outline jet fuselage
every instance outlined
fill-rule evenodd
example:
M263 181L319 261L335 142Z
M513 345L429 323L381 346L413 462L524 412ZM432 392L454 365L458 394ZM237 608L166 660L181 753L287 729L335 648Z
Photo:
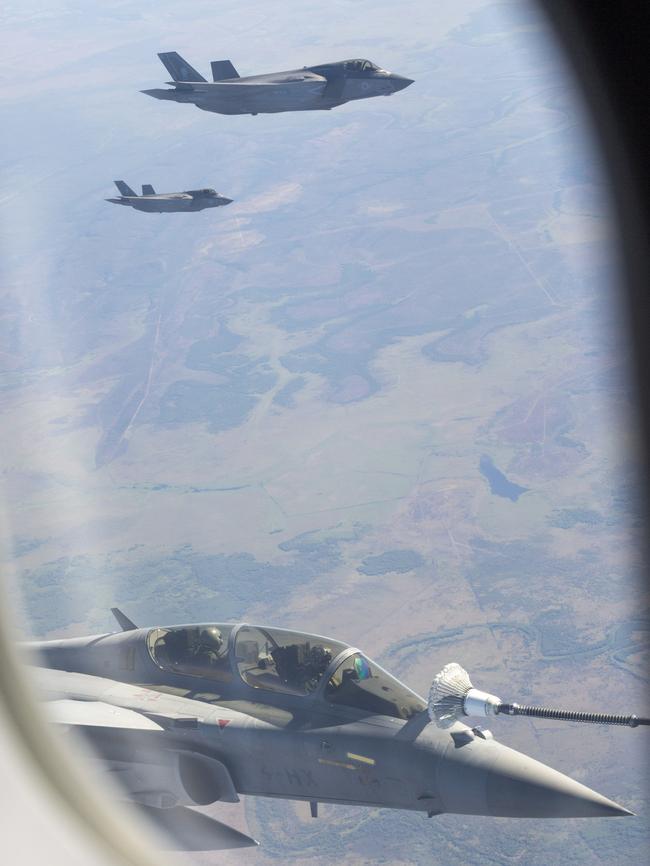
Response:
M201 626L148 629L37 644L46 665L59 671L57 689L71 699L103 701L155 719L179 720L178 727L159 734L159 748L184 752L203 755L225 767L235 793L303 800L389 807L438 814L443 812L512 817L582 817L630 814L620 806L558 772L497 742L490 733L458 722L445 731L430 722L423 700L353 648L313 636L299 636L308 652L299 651L295 633L285 643L282 629L222 625L209 627L229 636L228 649L220 656L206 650L207 640L196 638L189 661L180 663L178 633L208 628ZM89 729L88 734L109 766L124 766L142 759L143 750L156 748L153 734L115 731L107 740L104 728Z
M203 110L227 115L271 113L290 111L327 110L347 102L377 96L388 96L410 85L412 80L380 68L368 61L355 60L260 75L214 81L176 80L168 83L174 86L172 90L152 89L141 91L155 98L193 104ZM181 75L185 67L181 67L177 73Z
M187 192L147 195L123 195L118 198L105 199L112 203L128 206L140 211L154 213L177 212L194 212L209 208L224 206L230 204L232 200L213 192L209 194L200 192Z

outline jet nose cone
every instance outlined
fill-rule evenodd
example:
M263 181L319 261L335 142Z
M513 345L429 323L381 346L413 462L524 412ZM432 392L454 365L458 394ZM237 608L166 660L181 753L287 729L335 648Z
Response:
M457 737L453 748L447 750L438 770L438 785L442 799L443 811L504 817L555 818L624 816L632 814L628 810L569 777L525 755L492 740L468 740Z
M221 197L220 202L224 206L229 204L233 202L233 200L229 198L225 197Z
M486 795L490 814L500 816L549 818L560 817L613 817L633 814L628 810L569 777L527 756L503 747L504 751L495 762L488 773L486 787Z
M391 79L392 85L395 92L402 90L414 83L414 80L400 75L392 74Z

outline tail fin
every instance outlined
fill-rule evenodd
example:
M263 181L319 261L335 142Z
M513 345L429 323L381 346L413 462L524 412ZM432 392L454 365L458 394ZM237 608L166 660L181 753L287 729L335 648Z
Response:
M223 60L221 61L211 61L211 67L213 80L214 82L230 79L235 79L240 77L230 60Z
M191 82L205 82L206 80L176 52L166 52L164 53L159 53L158 56L170 74L174 81Z
M134 192L123 180L117 180L113 182L123 196L130 196L137 197L137 193Z
M143 184L142 187L142 195L144 196L151 195L155 195L155 191L152 185L148 184Z
M118 608L112 606L111 611L116 619L122 630L123 631L136 630L138 627Z

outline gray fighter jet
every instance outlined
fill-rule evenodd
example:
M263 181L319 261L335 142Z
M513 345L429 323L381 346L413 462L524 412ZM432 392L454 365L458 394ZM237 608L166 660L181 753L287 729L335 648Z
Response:
M130 206L137 210L148 212L178 212L199 211L204 209L228 205L233 200L219 194L215 190L210 188L170 193L156 194L153 186L148 184L142 185L142 195L138 195L122 180L113 181L122 195L118 198L110 198L105 201L117 204Z
M431 816L449 812L470 815L550 818L619 816L632 814L621 806L555 770L498 742L488 730L461 722L464 715L524 714L525 709L473 688L461 666L448 664L435 679L428 702L356 649L340 641L321 636L247 624L204 624L138 628L118 609L112 609L123 632L36 643L39 687L50 701L50 717L63 728L80 730L92 744L107 773L121 784L125 796L174 837L176 847L203 849L255 844L253 840L186 808L220 801L237 802L240 794L307 801L315 818L319 802L413 810ZM650 722L633 716L599 717L597 721L634 726ZM563 711L565 719L583 717Z
M380 68L369 60L357 59L324 64L300 69L254 76L240 77L229 60L213 61L211 65L213 81L209 82L174 51L157 54L172 77L173 89L151 89L140 91L155 98L193 104L202 110L224 114L252 114L307 110L328 110L349 101L383 95L388 96L411 85L412 80Z

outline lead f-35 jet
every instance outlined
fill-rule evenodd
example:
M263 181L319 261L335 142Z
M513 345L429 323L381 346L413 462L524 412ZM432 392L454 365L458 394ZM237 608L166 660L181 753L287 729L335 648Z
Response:
M349 101L382 95L387 96L412 84L412 80L381 68L369 60L359 59L342 61L269 74L241 77L229 60L213 61L211 65L213 81L209 82L176 52L166 52L157 54L174 80L168 82L174 89L151 89L140 91L155 98L193 104L203 110L228 115L270 113L306 110L328 110Z
M119 198L110 198L105 201L117 204L130 206L137 210L148 212L179 212L198 211L208 208L223 206L230 204L233 200L221 195L211 188L169 193L157 194L152 186L148 184L142 185L142 195L139 195L122 180L115 180L115 184L121 194Z
M625 808L555 770L498 742L486 728L464 724L464 716L533 715L633 726L650 723L650 719L546 710L502 703L500 699L474 688L460 665L449 664L435 677L428 702L355 648L332 638L264 626L217 623L139 628L118 609L112 609L123 632L35 643L39 687L50 702L50 717L63 728L81 731L93 746L105 771L122 786L123 794L173 837L175 847L200 850L255 844L253 839L186 807L222 802L237 802L240 794L307 801L315 818L319 802L413 810L432 817L443 813L534 818L598 817L630 815Z

